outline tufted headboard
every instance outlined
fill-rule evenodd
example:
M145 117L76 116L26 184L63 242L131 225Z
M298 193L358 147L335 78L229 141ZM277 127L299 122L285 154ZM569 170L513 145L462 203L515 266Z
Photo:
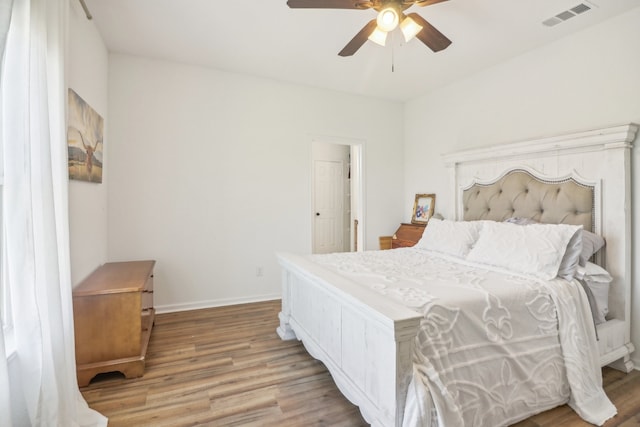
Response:
M502 221L511 217L528 218L543 223L583 225L584 229L594 232L594 187L580 182L573 178L568 178L552 180L536 177L533 173L523 169L515 169L508 172L493 182L485 183L473 183L462 191L463 220L487 220Z
M449 213L456 219L488 219L501 221L509 217L527 217L546 223L583 224L584 228L604 237L607 246L596 255L596 262L608 270L613 277L609 293L609 318L625 322L625 344L630 351L622 351L617 357L624 356L624 370L632 369L628 354L634 347L630 344L632 243L631 222L631 150L640 128L635 123L603 128L451 153L442 157L450 173L451 191L437 197L441 201L449 197L451 201Z

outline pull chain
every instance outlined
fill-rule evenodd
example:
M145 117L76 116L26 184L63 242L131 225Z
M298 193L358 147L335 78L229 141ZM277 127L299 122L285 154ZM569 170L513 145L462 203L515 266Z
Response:
M395 70L395 49L394 36L394 32L391 32L391 59L392 59L391 64L391 68L392 74Z

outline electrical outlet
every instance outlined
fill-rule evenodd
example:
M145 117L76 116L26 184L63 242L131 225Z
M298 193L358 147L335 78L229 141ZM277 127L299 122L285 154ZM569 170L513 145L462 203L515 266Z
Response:
M258 277L262 277L263 275L263 267L259 266L257 267L256 268L256 276Z

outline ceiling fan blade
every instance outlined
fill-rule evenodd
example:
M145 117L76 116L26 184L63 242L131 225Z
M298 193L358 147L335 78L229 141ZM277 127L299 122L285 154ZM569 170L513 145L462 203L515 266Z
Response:
M341 9L367 9L373 7L373 3L371 1L361 0L288 0L287 5L291 8L318 8Z
M418 6L423 7L438 3L446 1L449 1L447 0L417 0L414 4Z
M421 31L415 36L420 40L434 52L437 52L446 48L452 43L450 40L417 13L412 13L407 16L412 18L415 22L423 27Z
M349 42L339 53L338 55L344 57L351 56L367 41L369 36L373 33L377 25L376 19L373 19L366 24Z

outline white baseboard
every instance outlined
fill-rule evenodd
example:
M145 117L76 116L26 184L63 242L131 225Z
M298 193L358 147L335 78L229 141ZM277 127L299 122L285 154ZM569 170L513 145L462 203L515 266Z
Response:
M241 298L232 298L211 300L186 303L161 305L155 306L156 312L158 314L185 311L233 305L260 302L282 299L280 294L274 294L272 295L266 295Z

